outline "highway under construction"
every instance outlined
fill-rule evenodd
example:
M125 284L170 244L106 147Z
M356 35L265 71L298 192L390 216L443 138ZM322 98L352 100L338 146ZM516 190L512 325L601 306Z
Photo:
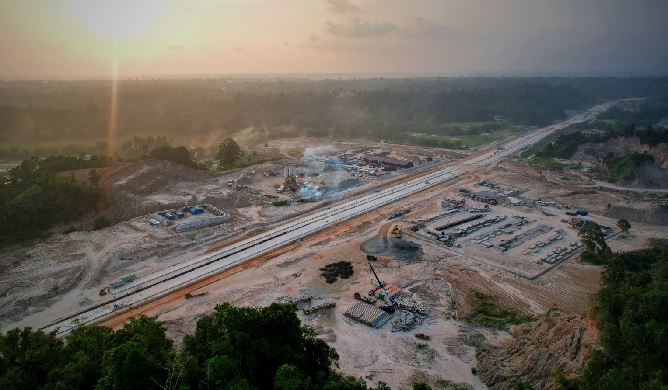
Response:
M114 296L102 302L83 307L77 312L65 314L40 328L48 332L55 331L60 334L66 334L72 327L88 323L96 323L117 314L127 307L135 308L155 299L167 295L208 278L223 271L334 226L340 223L436 186L440 186L467 173L480 169L527 148L555 131L573 124L589 120L612 106L616 102L609 102L594 107L586 112L573 117L563 122L535 131L528 135L509 142L498 148L491 149L458 163L450 163L421 176L351 200L341 202L327 208L286 223L250 238L240 241L183 263L155 271L110 291Z

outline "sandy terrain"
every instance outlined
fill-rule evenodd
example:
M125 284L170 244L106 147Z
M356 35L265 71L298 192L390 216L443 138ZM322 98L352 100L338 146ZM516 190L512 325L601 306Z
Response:
M553 264L536 262L552 248L577 242L577 231L563 222L565 209L546 207L549 217L534 207L493 206L489 216L522 217L532 221L507 235L506 239L543 225L552 229L505 252L482 247L473 241L504 223L489 225L457 240L461 247L448 247L427 234L408 230L418 221L444 212L440 202L444 197L457 198L456 188L465 187L478 191L477 180L489 180L504 188L522 189L521 198L546 200L590 211L589 219L614 227L616 220L604 217L607 205L625 201L623 194L553 184L522 164L506 161L475 175L462 176L454 183L423 192L320 233L240 269L229 272L193 291L208 294L188 300L180 293L105 321L108 326L119 326L126 317L140 313L155 315L167 324L170 336L177 340L194 329L197 319L222 301L240 305L266 305L286 297L312 294L314 304L334 299L337 307L309 315L298 312L304 323L311 326L341 355L340 368L349 375L365 377L371 385L381 380L400 388L407 388L411 379L423 379L433 384L460 383L476 388L486 387L470 370L476 366L475 351L481 341L498 343L511 337L507 332L470 324L465 318L472 312L468 297L475 291L495 296L501 306L526 314L538 315L555 306L568 314L584 315L588 311L590 295L597 290L600 268L579 262L577 254ZM80 304L103 302L98 293L102 287L128 274L142 275L197 256L232 239L258 233L277 222L302 216L326 202L295 203L287 207L273 207L263 194L288 197L271 191L283 178L262 174L281 170L285 163L274 163L217 176L189 174L155 162L134 164L104 176L117 198L125 198L134 216L109 228L93 232L78 232L55 236L35 246L3 253L0 269L0 325L3 331L16 326L42 327L61 313L74 312ZM373 286L366 256L369 252L379 257L374 267L382 280L403 287L405 294L428 307L432 314L414 330L432 336L427 342L416 339L411 332L391 332L389 324L377 330L355 322L342 314L356 303L353 292L367 293ZM145 214L177 205L207 202L232 213L230 222L203 229L176 234L171 227L151 227ZM633 224L630 237L612 236L608 244L615 250L628 250L642 247L648 238L668 236L666 226ZM360 184L331 192L332 200L353 197L402 178L407 173L386 179L360 178ZM321 266L343 260L353 263L354 276L328 285L320 274ZM338 172L319 171L317 179L330 188L350 178ZM529 247L560 230L564 237L535 253ZM228 179L262 191L257 194L234 190L226 185ZM308 148L308 142L272 144L287 154L292 148ZM388 216L409 207L411 213L390 222ZM388 233L395 224L405 232L400 240ZM312 169L298 161L288 159L308 176ZM109 212L118 217L130 212L121 207ZM489 241L499 246L501 236ZM144 210L133 205L153 205ZM467 199L467 205L483 205ZM450 215L433 223L443 223Z

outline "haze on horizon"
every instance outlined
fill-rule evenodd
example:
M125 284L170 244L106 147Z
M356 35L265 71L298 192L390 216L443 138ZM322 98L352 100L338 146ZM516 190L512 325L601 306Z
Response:
M421 75L514 74L569 74L626 73L648 75L666 75L668 67L668 22L668 1L662 0L510 0L496 1L474 0L280 0L202 0L186 2L175 0L52 0L9 0L0 3L0 79L79 78L111 78L113 65L117 60L119 77L224 74L328 74L355 73Z

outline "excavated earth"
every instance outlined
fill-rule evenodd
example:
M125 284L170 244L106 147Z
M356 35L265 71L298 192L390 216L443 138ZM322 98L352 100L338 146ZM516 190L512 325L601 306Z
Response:
M538 389L558 389L559 385L554 380L555 367L559 367L567 378L576 375L591 355L593 350L597 345L598 331L578 315L566 314L556 310L547 313L535 322L516 326L512 332L513 338L498 345L482 344L478 349L476 355L479 377L490 389L507 390L514 390L517 381L528 383Z
M539 173L516 161L504 161L484 171L470 174L343 223L301 241L283 251L197 289L208 294L189 300L181 294L109 320L106 325L119 327L128 316L147 313L165 322L170 336L178 343L184 334L194 331L196 320L222 302L254 306L268 305L287 296L314 295L313 304L335 300L336 308L310 315L298 314L305 325L309 325L341 355L340 370L356 377L365 377L371 386L383 380L395 388L410 388L411 380L424 380L436 388L510 388L510 378L517 377L537 388L552 388L550 375L560 367L568 374L577 372L595 345L596 332L586 321L591 295L597 290L601 268L580 262L576 255L555 266L537 265L534 258L503 254L463 241L463 248L452 248L409 231L417 220L443 213L441 199L457 197L455 189L484 180L523 190L521 197L557 202L589 211L591 220L614 227L618 217L612 215L617 204L649 209L653 204L627 198L623 193L550 183ZM0 261L0 326L4 332L16 326L39 327L52 320L53 312L68 313L101 298L97 294L102 287L132 272L141 278L150 272L200 256L230 241L259 234L267 227L327 206L329 202L296 203L286 207L274 207L245 192L228 189L225 181L250 175L248 169L216 175L163 162L145 161L102 171L103 183L110 193L108 214L118 224L101 230L56 234L38 244L3 252ZM342 314L358 302L352 297L355 292L365 293L374 287L366 256L369 252L379 257L374 268L383 281L403 287L404 294L427 306L432 314L412 332L391 332L388 325L376 330L353 321ZM223 225L177 234L172 229L151 227L144 216L152 211L192 202L209 203L230 212L234 217ZM515 327L511 332L477 325L466 318L474 314L472 294L481 293L494 297L500 307L539 318L535 322ZM614 251L638 249L649 239L668 237L668 229L649 218L633 223L629 236L614 235L607 240ZM578 234L562 221L565 210L549 209L556 216L546 217L533 207L516 208L497 206L493 212L528 217L564 230L569 240L575 240ZM318 268L342 261L351 262L355 274L328 284ZM367 194L373 186L386 186L389 180L359 184L340 194L341 199ZM408 207L413 211L405 216L388 222L389 216ZM252 167L258 170L283 170L279 164ZM427 343L415 338L413 332L421 332L432 336ZM404 233L401 239L393 237L390 231L396 224ZM249 182L262 181L258 175L248 178ZM295 146L286 142L286 151ZM83 181L88 172L79 172Z

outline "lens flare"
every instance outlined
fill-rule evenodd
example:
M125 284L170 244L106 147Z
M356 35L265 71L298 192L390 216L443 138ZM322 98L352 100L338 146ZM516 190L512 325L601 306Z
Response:
M114 39L112 62L112 67L111 90L109 115L109 119L107 137L107 156L112 158L114 151L114 147L116 138L117 124L118 85L119 66L118 43L118 38Z

